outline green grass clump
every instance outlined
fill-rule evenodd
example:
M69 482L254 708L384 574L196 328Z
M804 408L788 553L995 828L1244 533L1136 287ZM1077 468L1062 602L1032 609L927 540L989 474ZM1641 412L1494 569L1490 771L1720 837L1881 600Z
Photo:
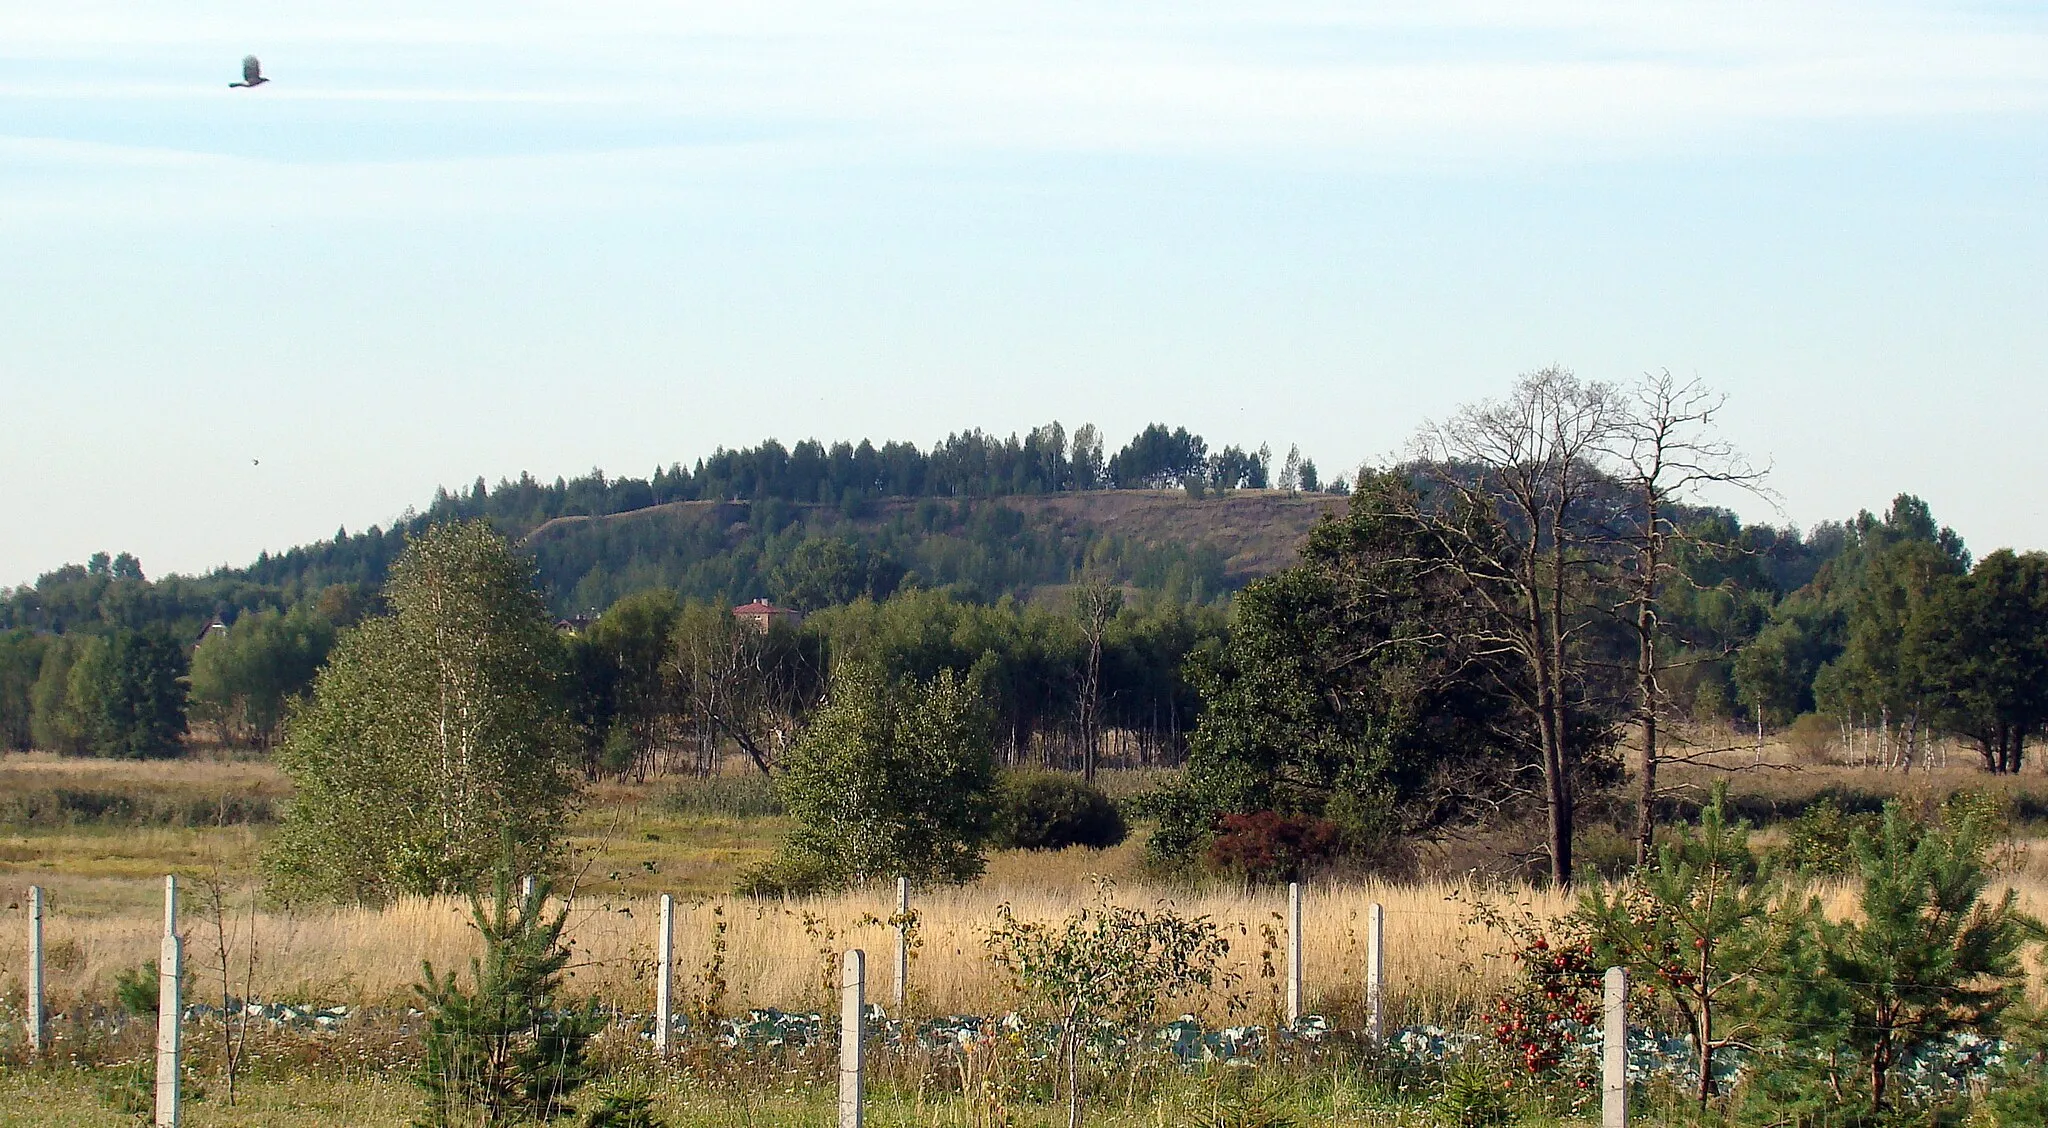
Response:
M669 813L680 815L752 818L781 816L785 813L785 807L771 780L756 774L684 778L676 783L663 798L662 805Z

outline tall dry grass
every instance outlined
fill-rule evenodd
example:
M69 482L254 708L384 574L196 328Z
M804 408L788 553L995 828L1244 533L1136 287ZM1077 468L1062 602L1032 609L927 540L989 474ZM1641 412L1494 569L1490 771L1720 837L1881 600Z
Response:
M1513 969L1502 957L1510 939L1472 920L1476 900L1546 918L1564 911L1566 897L1542 891L1486 892L1448 883L1311 887L1305 900L1303 948L1308 1006L1343 1024L1362 1018L1367 908L1378 901L1387 911L1387 997L1392 1021L1460 1021L1496 993ZM892 890L816 899L761 902L727 897L677 902L677 978L684 1006L714 1005L725 1014L756 1006L808 1011L827 1007L829 970L848 946L870 951L871 998L888 999L893 989ZM381 909L339 908L255 916L255 996L288 1001L390 1005L405 1003L424 959L441 968L465 966L476 947L466 904L450 899L414 899ZM1095 891L1078 882L1065 887L970 887L928 891L915 897L920 940L911 971L912 1010L924 1013L991 1013L1017 1004L987 956L984 941L1002 903L1026 919L1059 920L1092 901ZM1214 1022L1269 1021L1283 999L1285 893L1277 890L1192 892L1133 885L1112 891L1118 903L1147 906L1162 903L1216 920L1231 944L1223 982L1200 997L1168 1002ZM631 1011L651 1008L657 910L654 898L579 896L571 904L570 935L576 946L575 986ZM161 918L153 915L68 916L59 904L46 919L47 982L57 1008L111 1001L113 976L156 955ZM193 1001L219 996L214 927L204 909L204 891L187 887L183 922ZM25 914L17 900L4 915L9 941L0 946L0 985L18 1000L25 966ZM249 919L244 911L228 922L232 973L239 995L251 949ZM2021 876L2012 882L2026 911L2048 917L2048 883ZM1854 914L1849 889L1823 890L1831 914ZM722 921L727 948L721 966L714 966L713 942Z
M1495 989L1508 970L1498 958L1506 939L1467 919L1473 893L1456 885L1366 885L1312 888L1305 899L1304 960L1308 1006L1343 1021L1355 1021L1362 1009L1367 907L1376 900L1387 907L1387 1000L1395 1021L1454 1019L1468 1013ZM872 952L870 996L887 1000L893 991L893 889L818 899L771 901L719 898L677 903L677 982L686 1002L730 1013L754 1006L813 1011L827 1004L827 970L846 947ZM347 908L256 915L254 995L271 999L383 1005L404 1003L425 959L442 968L466 965L476 946L466 902L416 898L381 909ZM928 1013L989 1013L1016 1004L986 954L985 939L1002 903L1026 919L1060 919L1098 895L1079 881L1064 888L979 886L929 891L916 896L919 941L910 976L913 1010ZM1269 1021L1282 1003L1285 960L1284 890L1188 892L1133 885L1110 892L1120 904L1162 904L1216 921L1231 944L1222 982L1202 997L1168 1002L1216 1022ZM572 902L570 934L578 953L574 985L630 1010L651 1008L657 910L654 898L578 897ZM47 980L55 1006L111 1001L113 976L154 956L160 937L160 916L135 914L81 918L54 907L46 920ZM214 924L204 911L204 892L187 887L183 923L195 1002L219 996ZM231 974L239 994L251 948L246 910L228 921ZM0 981L18 990L25 961L23 944L0 945ZM1563 901L1552 894L1521 894L1518 900L1542 915L1557 912ZM727 948L721 967L711 954L721 921ZM7 914L8 930L20 938L26 920L18 909Z

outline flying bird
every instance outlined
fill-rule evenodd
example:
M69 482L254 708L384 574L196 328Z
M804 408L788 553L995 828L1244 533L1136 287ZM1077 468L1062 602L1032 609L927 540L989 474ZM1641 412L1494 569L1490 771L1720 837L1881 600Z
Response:
M259 59L253 55L245 56L242 66L243 81L229 84L229 88L235 88L242 87L251 88L269 81L266 77L261 74Z

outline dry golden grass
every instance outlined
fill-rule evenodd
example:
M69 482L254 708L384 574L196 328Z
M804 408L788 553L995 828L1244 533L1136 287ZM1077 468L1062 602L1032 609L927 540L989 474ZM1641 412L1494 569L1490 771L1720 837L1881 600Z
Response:
M290 793L290 781L278 768L264 760L220 760L189 758L170 761L144 760L115 760L34 753L0 755L0 792L60 786L131 791L171 791L282 797Z
M1362 1001L1366 907L1375 900L1387 906L1389 1004L1396 1018L1451 1018L1469 1012L1506 974L1495 954L1505 939L1466 921L1466 892L1450 885L1347 885L1310 891L1305 907L1304 960L1310 1007L1354 1019ZM752 901L725 897L678 903L678 980L689 998L702 1002L714 933L720 920L726 928L724 1012L759 1005L811 1011L826 1003L826 970L844 947L863 947L873 953L874 997L891 994L893 931L885 924L894 890L810 900ZM258 916L256 994L275 999L383 1004L403 1002L424 958L443 968L465 964L475 945L465 905L448 899L418 899L381 909L344 908ZM1093 898L1093 887L1079 880L1060 887L1048 881L1028 887L988 883L918 895L921 942L911 974L914 1009L937 1013L983 1013L1013 1005L1005 985L986 957L984 940L1001 903L1027 918L1056 920ZM1280 1003L1281 981L1260 968L1284 969L1284 891L1180 891L1127 885L1112 894L1123 904L1167 903L1218 921L1231 943L1227 985L1175 1005L1214 1020L1264 1021ZM657 911L652 897L576 897L570 930L580 956L577 985L629 1009L650 1006ZM55 896L46 925L49 988L58 1007L109 997L114 974L155 954L161 919L148 912L80 918ZM199 998L218 991L217 974L205 970L215 938L200 890L187 887L184 925ZM19 944L0 946L0 982L19 984L24 957ZM231 921L236 981L248 952L247 920ZM1556 911L1559 899L1541 894L1529 901L1539 913ZM6 916L11 933L24 923L18 904ZM1078 860L1056 858L1060 871L1078 872Z
M722 1011L754 1006L813 1009L823 1004L823 968L845 946L869 949L877 999L890 997L892 935L886 891L811 901L759 902L723 897L738 870L769 855L784 831L782 819L677 813L662 799L668 785L594 787L572 827L572 855L579 878L571 929L582 957L576 983L623 1007L645 1007L650 999L656 893L678 895L678 982L685 996L700 999L716 921L727 926ZM0 877L10 888L0 903L0 991L18 991L23 968L23 887L34 882L50 890L49 983L58 1006L109 999L114 973L139 965L156 952L161 874L217 875L243 898L253 886L266 827L28 829L0 834ZM1063 918L1092 897L1091 875L1111 876L1123 904L1165 901L1217 920L1231 939L1230 984L1183 1005L1213 1020L1269 1019L1282 987L1261 968L1282 966L1282 891L1188 890L1145 884L1140 836L1116 850L996 854L982 882L919 897L923 942L911 979L916 1010L981 1013L1012 1005L982 943L1000 905L1008 901L1026 918ZM1379 900L1388 908L1388 996L1394 1020L1456 1020L1492 993L1509 970L1498 957L1508 940L1468 923L1469 891L1452 882L1340 884L1311 891L1304 938L1310 1006L1349 1022L1361 1009L1366 905ZM405 1001L423 958L443 967L465 964L475 941L462 903L412 900L383 910L321 908L259 914L257 996L308 1001L389 1004ZM270 766L250 763L135 763L0 757L0 788L74 786L277 794L285 782ZM1737 791L1799 802L1830 782L1883 793L1937 796L1962 785L2026 789L2027 783L1987 780L1958 765L1929 774L1819 767L1735 773ZM2005 859L2028 910L2048 917L2048 850L2029 851L2022 842ZM197 992L218 992L205 967L213 933L200 911L203 896L188 883L186 926ZM1565 901L1553 893L1518 894L1539 916L1559 912ZM1152 785L1156 776L1134 772L1107 782L1126 792ZM234 938L237 982L249 937ZM1846 912L1846 894L1836 892L1829 903ZM1784 751L1772 748L1766 762L1784 763Z

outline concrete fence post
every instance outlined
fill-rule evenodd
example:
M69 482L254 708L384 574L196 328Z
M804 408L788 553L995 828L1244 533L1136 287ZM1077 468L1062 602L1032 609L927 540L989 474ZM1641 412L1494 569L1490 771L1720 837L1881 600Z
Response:
M668 893L660 895L659 906L658 960L656 988L656 1026L654 1042L657 1055L665 1058L669 1054L672 1034L672 982L674 958L673 947L673 899Z
M1290 882L1289 888L1286 1008L1287 1023L1291 1027L1298 1024L1302 1013L1302 910L1301 887L1299 882Z
M864 1040L865 980L865 956L861 949L850 949L843 956L841 990L838 1128L860 1128L863 1110L862 1079Z
M535 879L531 874L522 878L520 889L521 905L531 898L535 887Z
M175 1128L180 1122L180 1074L182 1001L181 996L182 948L177 929L177 884L174 876L165 876L164 932L159 960L160 991L155 1079L155 1124L161 1128Z
M1628 1054L1626 1001L1627 997L1627 973L1623 967L1610 967L1604 976L1604 1025L1602 1055L1602 1128L1628 1128L1628 1092L1626 1071Z
M29 960L27 986L27 1035L31 1054L40 1054L47 1046L45 1023L46 1006L44 996L44 913L43 892L39 886L30 886L29 891Z
M893 989L893 1004L900 1016L906 1004L909 957L908 915L910 906L909 897L909 885L907 877L898 877L896 890L895 959L895 979Z
M1374 1042L1384 1040L1384 939L1385 911L1382 904L1374 902L1368 908L1368 922L1366 978L1367 1033Z

